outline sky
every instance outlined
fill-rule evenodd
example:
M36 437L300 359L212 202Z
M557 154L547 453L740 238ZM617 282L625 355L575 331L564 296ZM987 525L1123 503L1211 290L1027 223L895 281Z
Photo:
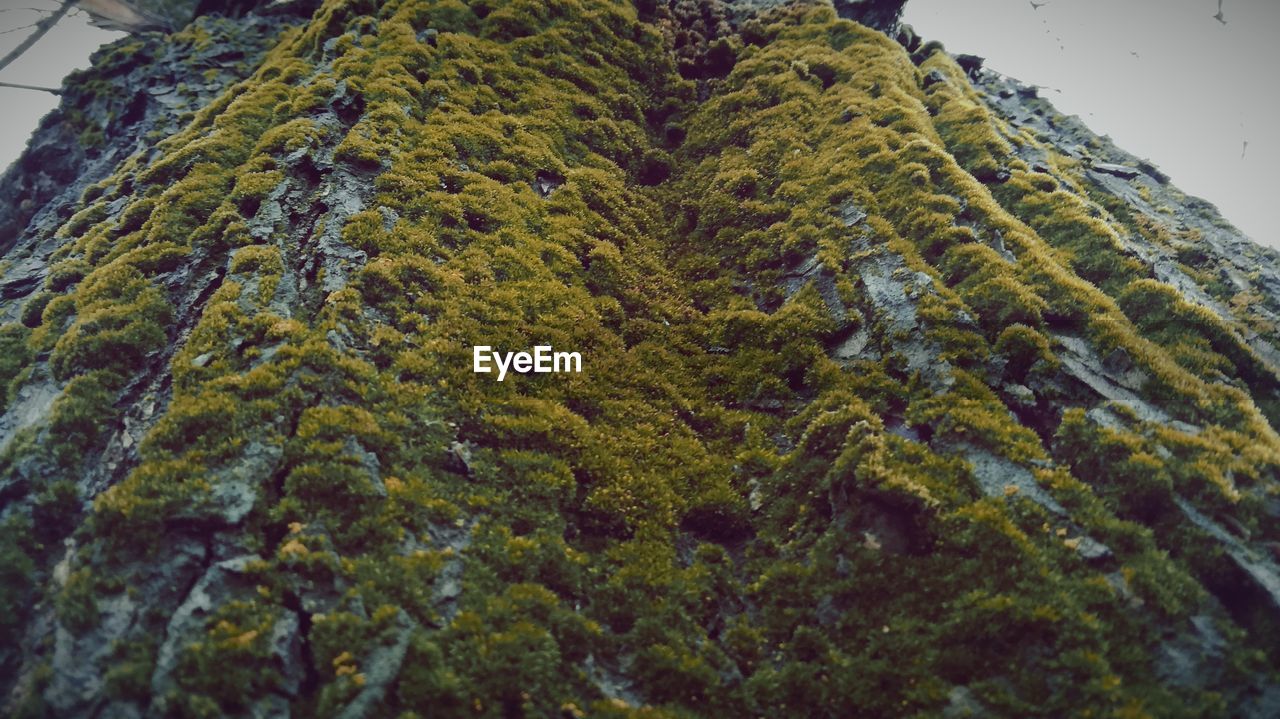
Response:
M1280 0L1222 0L1224 24L1213 17L1219 10L1218 0L1048 0L1036 10L1029 0L908 0L903 18L924 40L941 40L950 52L973 53L987 58L986 66L1031 84L1046 86L1040 93L1062 112L1077 115L1097 133L1109 135L1118 146L1161 167L1181 190L1214 203L1229 221L1259 243L1280 248L1280 223L1275 220L1280 199L1280 55Z
M101 45L123 35L90 26L84 13L76 12L65 17L24 54L0 71L0 81L55 88L60 86L63 78L75 69L88 67L90 54ZM0 87L0 171L19 156L42 117L57 106L58 98L50 93ZM0 0L0 53L0 57L6 55L31 33L32 29L22 27L36 22L43 16L29 8L48 10L55 9L59 3L49 0Z
M1275 128L1280 122L1280 60L1280 0L1222 0L1223 24L1214 18L1219 0L1047 0L1037 10L1029 0L908 0L904 17L924 39L941 40L950 51L984 55L990 68L1046 88L1041 93L1065 113L1079 115L1094 131L1109 135L1121 147L1160 166L1182 190L1215 203L1226 218L1258 242L1280 248L1280 223L1273 221L1280 186L1280 145ZM120 35L92 28L79 12L65 19L21 58L0 72L0 81L56 87L71 70L87 66L90 51ZM41 117L55 106L57 97L46 93L0 87L0 168L16 159ZM0 0L0 56L18 44L30 30L8 31L36 21L40 16L23 7L53 8L54 0Z

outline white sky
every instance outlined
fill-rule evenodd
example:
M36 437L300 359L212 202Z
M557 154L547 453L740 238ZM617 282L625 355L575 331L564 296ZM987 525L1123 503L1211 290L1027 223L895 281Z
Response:
M1041 92L1064 112L1078 115L1098 133L1110 135L1120 147L1156 162L1185 191L1216 203L1227 219L1261 243L1280 247L1280 227L1273 219L1280 189L1280 143L1276 135L1280 117L1280 61L1280 0L1223 0L1224 26L1214 19L1218 0L1050 0L1037 10L1026 0L909 0L904 18L923 38L942 40L951 52L969 52L986 57L988 66L1027 82L1059 90ZM87 66L91 51L120 35L89 27L82 13L67 17L21 58L0 72L0 81L56 87L71 70ZM0 168L17 158L40 118L55 106L57 98L48 93L0 88ZM0 32L35 22L40 16L24 7L54 8L54 0L0 0ZM0 55L15 47L30 30L0 33Z
M1119 147L1156 163L1181 190L1215 203L1225 218L1260 243L1280 248L1280 225L1276 221L1280 187L1280 97L1280 3L1276 0L1223 0L1224 26L1215 19L1218 0L1051 0L1037 10L1026 0L908 0L904 17L922 38L941 40L950 52L967 52L987 57L987 66L1028 83L1056 88L1040 92L1062 112L1079 115L1096 133L1110 135Z
M123 36L119 33L105 31L87 25L87 17L82 13L76 12L65 17L24 54L0 72L0 81L57 88L65 76L75 69L87 67L89 55L102 44ZM58 98L49 93L0 87L0 172L18 157L42 117L57 106ZM16 29L36 22L43 16L28 8L53 9L59 4L50 0L0 0L0 44L0 56L6 55L31 33L31 29Z

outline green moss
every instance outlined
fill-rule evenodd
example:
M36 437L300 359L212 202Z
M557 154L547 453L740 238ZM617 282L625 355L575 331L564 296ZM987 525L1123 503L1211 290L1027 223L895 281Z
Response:
M167 340L163 327L169 321L171 309L165 298L133 265L112 263L93 273L82 285L76 296L76 319L54 346L50 359L55 376L65 380L81 372L96 370L106 370L122 377L139 369L149 353L162 347Z
M1259 397L1271 396L1277 387L1277 380L1263 362L1232 328L1207 309L1188 303L1170 286L1153 280L1141 280L1129 284L1117 298L1120 309L1133 319L1145 337L1160 345L1182 366L1200 376L1212 376L1216 374L1237 377ZM1269 413L1272 424L1277 423L1277 417Z
M139 702L148 700L150 690L151 672L154 665L157 640L149 638L118 645L114 648L111 667L104 676L104 689L109 697L119 700Z
M1166 686L1149 661L1166 637L1131 601L1148 601L1170 627L1207 608L1204 542L1166 554L1173 496L1259 524L1251 489L1270 486L1280 444L1243 390L1216 384L1215 372L1262 377L1231 329L1174 297L1120 250L1117 217L1100 212L1067 171L1031 173L1012 150L1039 144L991 118L955 64L930 48L913 61L899 45L818 5L793 5L754 22L728 73L704 101L682 77L661 34L624 1L327 2L306 26L284 36L256 74L193 115L184 129L92 194L61 231L69 240L23 323L0 330L7 381L44 353L62 391L40 443L66 475L120 424L122 389L168 361L173 387L126 477L95 497L70 578L53 600L65 625L91 628L110 579L137 586L129 568L151 566L181 527L217 528L260 557L178 649L173 691L152 706L193 716L243 713L281 684L272 632L308 611L308 691L290 701L296 714L336 714L362 693L387 647L408 646L399 674L373 711L390 715L938 715L961 684L995 714L1223 714L1222 696ZM1196 437L1126 416L1127 430L1106 430L1072 410L1043 437L1020 423L993 388L1009 382L1045 387L1059 376L1052 335L1076 334L1150 379L1139 394L1205 427ZM305 240L247 231L263 202L309 186L289 169L300 152L328 172L328 152L344 170L369 177L361 212L325 214ZM543 343L583 353L582 375L515 375L500 383L469 371L473 344L516 350ZM146 616L110 659L112 696L145 697L166 618ZM1019 466L1072 517L1070 524L1017 488L992 498L973 476L976 449ZM14 525L0 546L8 603L28 601L36 554ZM341 274L300 278L319 236L364 253ZM176 326L169 286L184 270L217 280L184 325ZM40 486L43 517L66 519L69 493L59 474ZM599 679L617 674L649 707L605 696ZM1106 570L1080 557L1082 535L1110 546ZM105 218L111 192L126 199L116 223ZM832 354L860 336L864 351L836 360ZM229 518L227 493L252 503ZM891 290L911 317L883 309ZM1228 661L1257 666L1233 643Z
M121 385L121 376L107 370L97 370L77 377L68 383L62 394L54 403L49 427L51 437L46 446L49 452L66 468L76 467L83 459L85 450L94 446L105 423L114 418L114 391Z
M31 356L27 344L27 339L30 333L26 327L16 324L7 324L0 327L0 387L8 388L11 382L15 379L30 360ZM9 400L6 391L6 405Z
M0 638L11 645L19 640L27 615L22 609L29 604L34 586L36 564L32 559L31 546L21 538L30 530L30 522L11 515L0 527L0 581L0 601L5 607L19 609L4 612L0 617Z
M1005 371L1017 381L1024 381L1030 372L1038 366L1046 370L1055 367L1060 363L1050 350L1049 342L1043 335L1032 328L1021 324L1012 324L1002 330L994 345L995 352L1009 360Z

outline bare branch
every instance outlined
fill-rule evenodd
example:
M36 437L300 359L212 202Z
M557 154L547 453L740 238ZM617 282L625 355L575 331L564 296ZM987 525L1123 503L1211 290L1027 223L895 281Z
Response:
M44 87L19 84L0 81L0 87L12 88L46 92L56 95L62 95L62 90L55 88Z
M23 54L51 29L59 20L68 13L74 4L74 0L63 0L58 9L51 15L39 21L31 35L0 60L0 71Z
M8 34L19 31L23 30L37 27L39 23L33 23L24 25L4 30L0 30L0 35Z

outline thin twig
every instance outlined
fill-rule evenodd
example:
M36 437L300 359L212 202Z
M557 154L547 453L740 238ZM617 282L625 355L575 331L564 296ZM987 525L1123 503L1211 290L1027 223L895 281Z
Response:
M12 88L46 92L56 95L62 95L62 90L55 88L18 84L0 81L0 87Z
M23 30L37 27L39 23L33 23L24 25L13 28L2 30L0 30L0 35L4 35Z
M7 66L25 52L50 30L57 22L71 10L74 4L74 0L63 0L58 9L51 15L40 21L31 35L0 60L0 70Z

